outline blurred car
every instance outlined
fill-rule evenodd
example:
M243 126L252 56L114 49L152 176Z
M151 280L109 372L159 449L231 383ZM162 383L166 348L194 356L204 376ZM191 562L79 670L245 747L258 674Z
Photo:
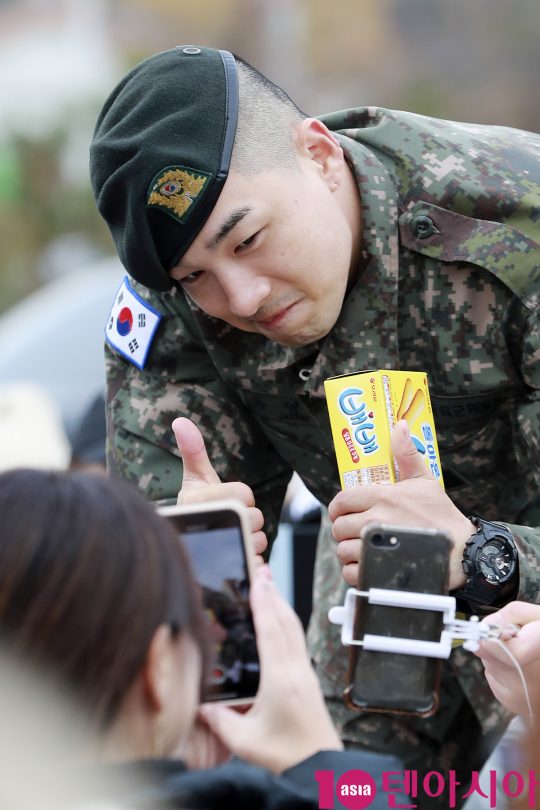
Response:
M105 388L103 356L104 328L115 294L126 272L117 258L106 258L56 278L18 303L0 317L0 386L17 382L30 382L44 389L59 406L68 438L72 438L89 406Z

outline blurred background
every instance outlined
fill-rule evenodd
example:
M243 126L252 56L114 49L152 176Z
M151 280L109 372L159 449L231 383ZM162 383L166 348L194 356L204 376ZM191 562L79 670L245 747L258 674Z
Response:
M312 115L358 105L377 105L458 120L507 125L540 131L540 0L241 0L0 0L0 468L30 463L63 467L73 462L101 465L104 447L102 336L110 305L123 274L106 229L95 210L88 179L88 149L96 116L107 94L128 69L145 56L178 44L202 44L235 51L283 87L305 112ZM299 489L300 515L316 512L316 506Z

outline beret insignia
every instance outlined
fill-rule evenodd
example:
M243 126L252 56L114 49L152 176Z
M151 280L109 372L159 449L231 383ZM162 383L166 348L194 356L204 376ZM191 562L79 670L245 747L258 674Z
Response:
M151 182L147 196L147 206L161 209L181 223L185 223L199 199L203 197L206 190L205 186L211 176L209 173L193 170L183 166L168 166L160 171Z

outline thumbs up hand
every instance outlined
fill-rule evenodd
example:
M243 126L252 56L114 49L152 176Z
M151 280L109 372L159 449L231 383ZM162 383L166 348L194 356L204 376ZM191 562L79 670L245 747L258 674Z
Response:
M391 440L392 452L400 472L400 481L394 484L379 484L355 487L341 491L329 505L329 516L333 526L333 535L338 544L337 555L343 566L343 577L350 586L357 585L362 530L369 523L374 523L415 528L435 528L446 532L453 541L450 564L450 590L464 585L466 579L461 564L465 543L475 530L474 525L457 508L443 490L424 463L410 436L408 424L402 419L395 426Z
M198 492L206 500L203 495L205 488L211 485L222 484L208 457L203 437L198 428L192 421L184 417L173 420L172 427L183 462L183 475L182 484L178 499L179 504L193 502L189 498L190 492Z
M250 487L239 481L222 483L208 456L203 437L196 425L189 419L181 417L173 420L172 427L183 462L183 476L181 488L178 497L178 505L205 503L216 500L233 499L242 503L247 509L249 522L251 529L251 544L256 555L261 555L267 545L267 539L263 529L264 517L260 509L256 508L254 495Z

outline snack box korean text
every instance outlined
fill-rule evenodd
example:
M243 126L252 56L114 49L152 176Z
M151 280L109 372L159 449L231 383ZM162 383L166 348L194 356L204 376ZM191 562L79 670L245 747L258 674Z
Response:
M393 483L399 480L399 472L391 454L390 437L395 424L402 418L408 423L412 439L428 468L444 489L439 454L426 374L422 372L380 370L336 376L328 379L324 383L326 397L342 489L364 484Z

